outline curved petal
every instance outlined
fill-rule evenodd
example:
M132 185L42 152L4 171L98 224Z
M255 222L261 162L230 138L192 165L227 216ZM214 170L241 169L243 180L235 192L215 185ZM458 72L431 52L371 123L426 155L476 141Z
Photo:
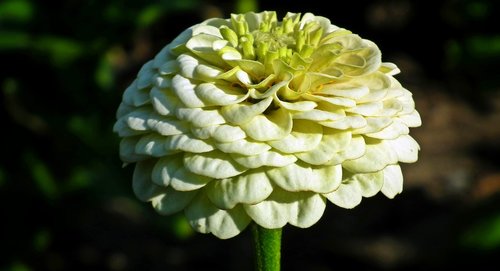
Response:
M339 165L315 167L312 167L304 163L294 163L287 166L272 169L266 172L270 179L284 190L292 192L309 191L320 193L329 193L336 189L340 184L342 180L342 167Z
M184 105L190 108L196 108L205 107L206 105L197 95L195 91L196 85L192 83L189 79L177 74L173 77L172 82L172 90Z
M218 208L225 209L233 209L238 203L251 204L256 204L266 199L270 195L273 190L271 183L264 172L265 171L254 170L256 171L247 172L237 177L213 181L207 186L206 191L208 197Z
M387 144L383 141L371 141L366 145L366 149L364 155L356 159L344 161L342 164L342 167L352 172L366 173L380 171L388 165L395 164L399 161L397 155L393 149Z
M162 158L158 160L154 167L152 171L152 181L156 184L163 186L170 186L174 189L178 191L189 191L196 190L204 186L213 179L211 178L195 174L187 170L186 169L183 164L182 156L177 155Z
M156 112L161 115L173 115L175 111L181 104L180 100L176 96L170 89L160 89L155 87L151 89L150 95L150 99L153 107Z
M203 83L198 85L197 85L195 89L196 95L208 105L215 105L222 106L240 103L241 102L248 98L248 91L247 93L242 89L237 87L233 87L228 85L225 86L221 84L209 83Z
M239 125L247 122L251 120L256 116L264 112L269 106L273 100L271 96L255 104L247 103L234 104L232 105L222 107L221 113L228 122Z
M177 150L169 149L166 148L166 145L169 139L170 138L153 133L150 134L147 134L141 137L138 141L135 147L135 153L145 155L156 157L160 157L171 154L177 152Z
M358 182L362 197L369 197L373 196L378 193L381 189L383 185L384 181L384 175L383 171L378 171L371 173L361 173L353 174L351 173L348 175L346 177L347 182L352 182L350 181Z
M248 122L241 125L241 127L246 133L250 137L256 140L261 141L265 141L276 140L281 139L287 136L291 132L293 124L291 114L286 110L282 108L274 111L267 115L258 115Z
M353 208L360 204L362 199L362 193L361 188L359 182L353 181L349 181L341 184L338 189L333 192L324 195L328 200L338 206L349 209Z
M182 151L196 153L201 153L208 152L214 150L214 146L210 144L210 142L205 140L201 140L196 138L191 135L187 134L178 134L180 135L175 135L168 137L164 144L164 148L169 152Z
M243 166L247 168L257 168L265 166L278 167L282 167L293 163L298 159L293 155L281 154L277 152L273 151L267 151L256 155L248 156L243 155L239 154L231 154L231 157L238 163Z
M309 151L315 148L320 142L323 134L323 130L322 126L316 123L311 121L301 120L294 120L293 125L292 132L281 140L271 141L268 142L269 145L278 150L285 153L295 153L300 152Z
M162 215L170 215L181 211L185 209L186 207L192 200L196 195L198 191L186 191L188 192L181 191L177 191L170 187L165 189L164 193L156 197L151 200L152 205L157 212Z
M247 156L257 155L267 151L271 149L271 148L268 144L244 139L240 139L232 142L216 143L215 144L216 147L223 152L228 153L233 153L242 155Z
M228 155L217 150L211 152L199 154L185 153L184 158L184 166L190 171L197 174L217 179L221 179L228 178L239 175L247 170L228 156Z
M347 131L330 132L329 133L324 133L320 142L313 150L296 154L297 158L305 162L315 165L320 165L328 163L337 153L343 150L348 146L350 142L352 137L351 133Z
M123 98L123 103L130 105L137 106L135 107L141 106L149 102L149 89L139 89L137 85L137 80L136 80L124 91Z
M384 182L381 190L383 194L387 197L392 199L393 198L398 194L402 192L403 188L403 177L400 166L398 165L388 165L384 170Z
M206 110L199 108L180 108L176 110L176 114L179 119L184 120L188 122L192 125L196 127L206 127L216 125L224 124L225 120L224 118L217 109L210 109Z
M418 152L420 149L419 145L411 136L407 135L403 135L393 140L386 140L385 142L397 153L398 161L406 163L412 163L418 161Z
M322 216L326 206L325 199L319 194L311 192L289 192L276 188L268 199L253 205L242 205L247 213L256 223L265 228L272 229L280 228L289 223L292 225L302 228L306 228L311 226L317 222Z
M203 192L201 192L195 197L185 210L186 217L193 228L197 231L203 233L211 233L221 239L227 239L235 236L244 230L251 220L240 205L238 205L232 209L228 210L221 210L214 206Z
M135 151L136 146L140 138L140 136L137 137L126 137L121 139L119 148L120 158L124 163L132 163L144 160L150 157L146 155L137 154Z

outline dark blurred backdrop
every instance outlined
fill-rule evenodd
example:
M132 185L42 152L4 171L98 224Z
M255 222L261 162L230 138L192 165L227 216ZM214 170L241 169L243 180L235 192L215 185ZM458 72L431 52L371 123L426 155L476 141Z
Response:
M231 13L252 10L276 10L281 17L288 11L309 12L327 17L334 23L377 43L382 50L384 61L395 62L403 72L397 78L414 93L417 108L422 115L423 126L412 131L422 149L419 162L404 167L405 191L391 201L380 195L365 200L353 210L343 210L329 203L323 218L313 227L303 230L288 226L284 230L282 270L433 270L463 267L484 270L497 265L500 254L500 2L483 0L401 1L326 1L190 0L124 1L70 0L45 1L31 0L1 0L0 5L0 111L2 147L0 170L0 270L18 271L49 270L253 270L251 239L248 231L225 242L212 236L194 233L181 215L163 217L156 214L150 206L135 199L131 190L132 167L122 168L118 156L118 138L112 131L115 115L123 91L143 64L184 29L209 17L228 17Z

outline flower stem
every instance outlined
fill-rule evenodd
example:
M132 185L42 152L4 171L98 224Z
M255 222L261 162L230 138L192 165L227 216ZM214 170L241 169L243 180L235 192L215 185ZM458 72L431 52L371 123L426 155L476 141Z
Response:
M256 255L256 259L257 271L280 271L281 244L282 228L274 229L270 229L264 228L260 226L253 222L252 228L252 232L254 240Z

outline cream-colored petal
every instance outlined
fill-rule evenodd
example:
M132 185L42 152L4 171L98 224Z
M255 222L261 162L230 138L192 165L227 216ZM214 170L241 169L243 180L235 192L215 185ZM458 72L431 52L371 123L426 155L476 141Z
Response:
M244 103L234 104L222 107L221 113L228 122L239 125L246 123L253 119L256 116L264 112L269 106L273 100L272 96L267 98L262 100L257 103L253 104L249 103Z
M215 144L216 148L220 150L225 153L232 153L239 154L244 156L248 156L257 155L267 151L272 148L268 144L254 141L245 139L240 139L235 141L229 142L220 143L216 142Z
M353 208L360 204L362 199L362 193L361 188L359 182L355 181L349 181L341 184L338 189L333 192L324 195L328 200L338 206L349 209Z
M173 155L175 156L170 156L159 159L155 165L152 171L152 180L155 184L163 186L170 186L174 189L178 191L189 191L196 190L204 186L213 179L205 176L197 175L189 171L184 167L182 155Z
M355 107L349 108L346 109L346 112L357 114L364 116L373 116L375 115L383 109L383 103L379 101L376 102L366 103L356 105Z
M322 165L327 163L339 152L345 149L349 144L351 140L352 136L350 132L346 131L342 131L334 132L330 131L329 133L324 133L320 142L317 147L310 151L295 154L299 159L307 163L315 165Z
M133 179L133 191L137 197L142 201L149 201L165 192L165 188L157 185L152 182L151 175L155 162L155 160L145 160L137 163L134 170Z
M223 124L225 123L225 119L217 109L210 109L206 110L199 108L179 108L176 110L176 114L179 119L184 120L188 122L192 125L196 127L206 127L210 126Z
M365 142L363 136L357 135L353 135L348 145L342 150L337 153L331 158L327 164L335 165L340 164L346 160L349 160L358 158L365 154L366 147Z
M384 170L384 182L381 191L385 196L392 199L393 198L398 194L402 192L403 188L403 177L400 166L398 165L388 165Z
M185 214L191 226L197 231L203 233L211 233L221 239L227 239L235 236L242 232L251 221L251 220L240 205L238 205L232 209L228 210L223 210L219 209L212 204L204 192L199 192L185 210Z
M197 174L217 179L221 179L228 178L239 175L248 169L237 163L231 158L226 154L217 150L207 153L197 154L189 153L185 153L184 160L184 164L187 169L192 172Z
M288 223L301 228L306 228L311 226L317 222L322 216L326 206L325 199L319 194L312 192L288 192L278 188L275 188L269 198L259 203L252 205L242 205L247 213L256 223L265 228L272 229L281 228Z
M160 89L155 87L151 89L150 96L151 102L154 109L158 114L163 115L173 115L175 111L181 104L180 100L176 96L170 89Z
M241 102L248 98L248 92L243 89L239 87L233 87L229 85L216 84L212 83L203 83L195 86L195 92L198 97L207 105L213 105L222 106L240 103Z
M381 189L383 185L384 181L384 175L383 170L371 173L359 173L347 175L345 179L348 180L345 182L352 182L350 181L358 182L362 197L369 197L373 196L378 193Z
M160 134L150 133L152 134L147 134L141 137L138 141L135 147L135 153L145 155L156 157L160 157L171 154L177 152L177 150L169 149L166 148L166 145L169 140L169 137L158 135Z
M254 171L249 171L239 176L231 178L213 181L207 185L206 192L209 199L220 209L233 209L238 203L251 204L255 204L267 199L273 190L271 183L263 170L256 170Z
M396 152L384 141L370 140L366 146L366 149L364 155L356 159L344 161L342 164L343 168L351 172L367 173L371 172L375 172L383 169L388 165L395 164L399 161Z
M263 152L256 155L248 156L235 153L230 154L233 159L239 164L247 168L257 168L265 166L278 167L282 167L293 163L298 159L293 155L289 155L283 154L273 151L266 151L268 152Z
M152 113L149 116L147 120L146 119L146 124L149 129L158 133L165 136L174 135L180 134L189 131L188 124L185 122L174 118L166 117Z
M369 88L365 86L353 86L349 87L341 88L336 84L326 84L319 90L315 91L315 93L330 95L335 96L342 97L354 100L357 100L366 95L370 92Z
M266 115L258 115L248 122L241 125L241 127L249 137L259 141L266 141L282 139L291 133L293 123L291 115L287 110L281 108Z
M361 128L356 129L352 130L353 135L354 134L364 134L378 132L382 130L386 127L390 125L393 121L391 118L385 117L365 117L365 118L367 125Z
M187 134L180 134L178 135L169 136L164 143L164 148L170 153L178 151L182 151L194 153L203 153L208 152L214 150L214 146L209 142L211 141L197 139L193 135Z
M295 153L300 152L309 151L315 148L320 142L323 134L323 130L322 126L314 122L305 120L294 120L293 125L292 132L281 140L271 141L268 142L269 145L278 150L285 153Z
M195 91L195 87L198 85L193 84L190 80L178 74L173 77L172 82L172 90L182 103L186 106L190 108L196 108L205 107L206 103L198 97Z
M320 193L329 193L336 189L340 184L342 180L342 167L339 165L328 166L312 167L305 163L294 163L287 166L271 169L266 172L270 179L284 190L292 192L309 191Z
M418 152L420 149L419 145L411 136L407 135L402 135L396 139L390 140L386 140L386 144L390 146L394 150L398 157L398 161L406 163L415 163L418 159Z
M366 134L366 136L373 138L382 139L394 139L402 135L407 135L409 132L409 128L403 123L399 120L397 119L393 119L393 122L389 125L381 130L377 132L371 133Z
M338 120L330 121L323 121L319 122L321 125L332 128L337 129L343 130L352 129L356 129L365 127L367 124L367 122L365 118L361 116L357 115L350 115L352 116L347 116Z
M159 214L164 215L169 215L174 214L181 211L185 209L186 207L192 200L197 193L197 191L186 191L188 192L181 191L177 191L170 187L165 189L164 193L158 196L154 197L151 201L154 208Z
M398 116L399 120L405 124L409 127L417 127L421 126L422 123L421 120L419 113L415 110L414 109L411 113Z
M319 102L326 102L331 104L334 105L345 107L351 107L356 106L356 102L354 100L342 97L328 96L314 95L307 93L306 93L302 95L303 98L307 100Z
M213 48L214 42L222 40L221 38L213 35L207 34L199 34L189 39L186 44L186 47L200 58L214 65L220 64L222 61L218 53Z

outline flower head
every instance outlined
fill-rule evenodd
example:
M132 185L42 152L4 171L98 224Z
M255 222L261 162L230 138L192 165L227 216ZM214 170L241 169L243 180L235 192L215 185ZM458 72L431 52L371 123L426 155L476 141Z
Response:
M288 223L303 229L315 224L323 214L327 201L345 208L353 208L365 197L373 196L380 191L390 199L401 192L403 180L399 162L409 163L417 161L419 146L409 134L409 127L419 126L421 122L410 93L392 76L400 72L394 64L382 62L380 50L374 43L334 25L326 18L307 13L302 15L289 12L280 22L274 11L233 15L228 19L210 19L187 29L142 67L136 79L125 91L118 112L114 130L121 137L120 156L125 163L136 163L132 188L139 199L150 202L161 215L183 211L195 230L227 239L238 234L252 221L266 228L279 228Z

